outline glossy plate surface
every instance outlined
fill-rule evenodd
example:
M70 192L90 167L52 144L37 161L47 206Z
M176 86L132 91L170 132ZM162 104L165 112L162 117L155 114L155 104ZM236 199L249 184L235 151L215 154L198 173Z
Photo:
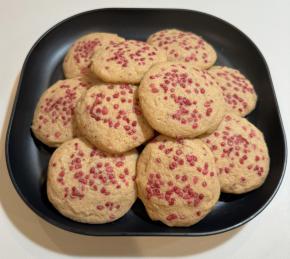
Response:
M90 235L178 235L193 236L214 234L226 231L242 225L262 211L275 195L282 180L285 166L286 146L284 132L268 67L261 53L249 38L233 26L222 20L203 13L186 10L164 9L100 9L78 14L59 23L42 36L31 49L23 66L6 140L6 155L9 172L14 186L26 204L40 216L51 223L69 231ZM101 225L91 225L74 222L64 217L56 211L48 201L45 188L47 164L53 149L48 148L33 137L30 128L34 110L39 97L46 88L57 80L63 78L62 63L64 56L72 42L83 34L95 31L113 32L129 39L145 40L152 33L165 28L175 28L191 31L204 37L208 42L212 44L218 53L218 59L217 64L230 66L238 69L248 77L254 85L258 96L257 108L248 117L264 134L268 145L271 159L270 173L264 185L255 191L242 195L222 195L215 209L201 222L191 227L183 228L170 228L158 222L154 222L149 219L141 202L137 201L129 212L122 218L112 223Z

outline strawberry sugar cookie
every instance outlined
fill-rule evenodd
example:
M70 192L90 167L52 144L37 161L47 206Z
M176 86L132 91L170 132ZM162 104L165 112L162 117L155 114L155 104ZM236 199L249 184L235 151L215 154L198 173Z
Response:
M210 75L205 71L189 68L186 63L174 62L164 62L154 66L147 72L142 80L138 91L140 102L144 115L151 126L161 134L176 138L192 138L205 133L213 131L218 125L224 114L224 101L220 90Z
M91 63L91 59L96 50L103 46L106 46L111 44L120 42L124 41L124 39L115 34L107 33L95 32L97 33L91 33L83 36L76 40L70 48L64 59L63 66L64 74L66 78L72 78L80 76L85 77L92 77L89 67Z
M216 171L213 155L205 144L198 139L191 140L187 139L183 140L178 140L160 135L146 146L140 156L137 163L137 176L136 180L138 192L138 197L142 200L148 214L152 220L158 220L169 226L190 226L198 222L208 214L213 208L219 198L220 192L220 187Z
M137 86L126 84L103 84L91 88L83 95L78 104L76 110L76 119L80 133L94 145L100 149L112 153L120 153L125 152L138 146L153 137L154 132L145 119L139 106L137 95Z
M58 211L65 216L71 219L79 222L95 224L100 224L114 221L126 214L135 201L137 195L135 181L137 154L135 150L129 152L121 155L111 155L97 149L83 139L76 138L61 145L53 154L50 160L48 169L47 192L49 200Z
M252 124L249 121L234 114L225 114L225 116L218 128L209 136L202 138L203 142L207 144L213 153L215 159L217 170L222 192L238 194L245 193L260 187L264 182L268 174L270 160L267 147L262 133Z
M144 42L132 40L128 40L118 44L114 44L98 50L95 54L92 59L92 64L91 68L93 73L104 82L115 83L130 83L134 84L139 83L147 70L153 65L159 62L166 61L166 55L164 51L159 49Z
M245 116L255 109L256 104L257 100L257 96L253 86L249 80L242 74L237 70L228 67L214 66L207 71L214 77L220 88L224 97L227 112L232 112L236 114L241 116Z
M75 78L73 79L59 80L45 91L40 98L36 107L31 128L36 138L47 145L53 147L58 146L64 142L71 139L77 135L74 114L74 110L77 102L81 96L93 83L85 81L81 78Z
M175 29L167 29L155 33L150 36L147 41L150 45L161 48L166 51L168 61L181 61L186 62L194 67L202 69L206 69L212 66L215 62L217 58L217 55L213 47L199 36L191 32L186 32Z

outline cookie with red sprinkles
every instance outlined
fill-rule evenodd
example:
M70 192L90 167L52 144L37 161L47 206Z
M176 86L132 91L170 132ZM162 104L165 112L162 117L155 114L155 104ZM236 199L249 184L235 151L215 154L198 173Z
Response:
M168 29L160 31L153 34L148 38L147 42L153 46L160 48L166 51L168 61L183 61L188 63L197 68L206 69L212 66L215 62L217 58L217 55L213 47L201 37L191 32L187 32L175 29Z
M81 78L75 78L73 79L59 80L45 91L41 96L36 107L31 128L36 138L47 145L53 147L58 146L64 142L73 138L76 134L76 127L74 113L75 107L77 102L86 89L92 86L91 82L86 81Z
M91 33L83 36L76 40L70 48L64 59L63 66L64 74L66 78L71 78L80 76L84 77L88 76L91 77L92 75L89 67L91 63L91 59L96 50L103 46L106 46L111 44L120 42L124 41L124 39L115 34L108 33L94 32L96 33Z
M232 113L227 113L218 128L210 135L202 139L204 143L206 143L213 153L215 160L222 191L228 193L240 194L248 192L261 186L264 182L268 174L270 160L266 143L263 136L262 132L246 119Z
M166 55L164 51L148 44L144 42L133 40L128 40L117 44L113 44L98 50L94 55L92 59L92 64L91 68L93 73L104 82L115 83L131 83L135 84L140 82L146 71L153 65L159 62L166 61Z
M189 140L191 139L178 140L160 135L148 144L146 145L139 158L137 164L137 176L136 181L138 192L138 197L142 200L148 214L152 220L158 220L169 226L190 226L198 222L202 219L213 209L219 198L220 192L220 188L213 156L208 147L199 139Z
M218 66L214 66L207 71L214 77L222 91L225 100L226 106L228 112L232 112L236 114L241 116L245 116L255 109L256 104L257 100L257 96L254 88L250 81L238 70L227 67Z
M142 80L138 91L140 102L144 115L151 126L160 133L171 137L186 138L192 138L213 130L217 127L223 117L225 106L222 94L215 81L206 71L189 68L186 63L172 62L163 62L154 66L147 72Z
M56 149L50 160L48 169L47 192L49 200L60 213L69 218L76 221L85 223L100 224L115 221L127 213L136 199L137 194L135 182L136 171L137 153L135 150L119 155L111 155L97 149L87 142L79 138L77 138L66 142Z
M121 153L133 149L153 137L154 132L145 119L142 114L137 95L137 86L126 84L104 84L90 88L82 97L76 108L76 117L80 133L94 145L100 149L112 153Z

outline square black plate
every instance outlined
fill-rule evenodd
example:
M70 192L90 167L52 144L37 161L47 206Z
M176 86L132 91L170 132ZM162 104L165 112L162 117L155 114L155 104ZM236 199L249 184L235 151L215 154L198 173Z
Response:
M83 234L94 235L178 235L193 236L215 234L235 228L249 221L264 209L275 195L282 180L285 166L286 148L285 136L269 71L263 56L251 40L239 30L221 19L199 12L186 10L164 9L100 9L78 14L59 23L43 35L34 45L28 55L23 66L6 140L6 158L11 179L16 189L26 204L40 216L55 225L64 229ZM63 78L62 67L63 58L70 45L75 39L84 34L95 31L113 32L130 39L145 40L152 33L165 28L177 28L194 32L202 36L213 45L218 53L218 64L225 65L239 69L252 81L259 97L256 110L249 115L249 120L262 130L268 144L271 160L271 166L269 175L265 183L261 188L243 195L228 195L222 194L220 200L214 210L201 222L191 227L183 228L170 228L158 222L154 222L149 219L140 201L136 202L131 210L122 218L112 223L101 225L91 225L74 222L64 217L56 211L48 201L45 188L46 172L48 161L53 150L48 148L33 138L30 128L35 106L42 92L51 84L57 80Z

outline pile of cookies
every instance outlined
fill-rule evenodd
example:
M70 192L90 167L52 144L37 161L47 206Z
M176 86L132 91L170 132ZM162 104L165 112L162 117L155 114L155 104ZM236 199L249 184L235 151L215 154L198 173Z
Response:
M99 224L114 221L126 214L138 197L142 200L150 219L160 221L169 226L190 226L200 221L213 209L219 198L221 192L240 194L256 189L264 183L269 170L269 157L267 147L262 133L244 117L255 108L257 97L253 86L247 78L238 71L228 67L213 66L218 56L213 47L199 36L192 33L173 29L167 29L152 34L146 42L125 39L111 33L91 33L80 38L73 43L64 59L63 66L65 80L58 81L44 92L37 105L32 124L32 130L36 138L48 146L57 147L50 160L48 168L47 189L48 198L55 208L65 216L79 222ZM145 145L140 155L135 148Z

